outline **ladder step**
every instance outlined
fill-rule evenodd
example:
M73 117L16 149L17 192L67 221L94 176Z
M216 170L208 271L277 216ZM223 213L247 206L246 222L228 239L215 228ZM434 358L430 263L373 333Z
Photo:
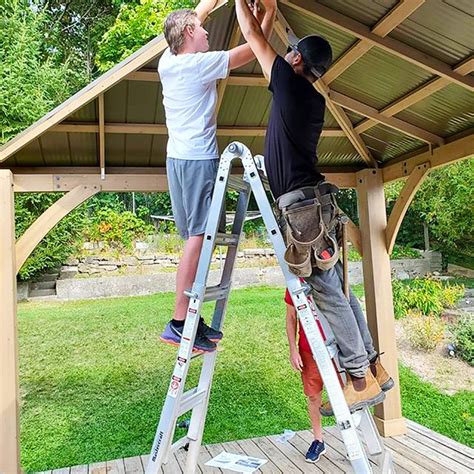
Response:
M249 183L245 182L242 177L230 176L228 178L228 189L230 189L238 192L243 191L245 191L249 189Z
M178 411L178 417L191 410L205 399L208 390L204 389L198 390L198 388L196 387L184 393Z
M237 234L217 233L215 241L215 245L226 246L231 247L235 247L238 245L240 236Z
M210 301L215 301L220 300L226 298L229 292L229 288L228 286L224 286L216 285L217 286L207 287L206 290L203 301L205 302Z
M188 436L184 436L171 445L171 453L172 453L176 451L183 447L191 441L192 441Z

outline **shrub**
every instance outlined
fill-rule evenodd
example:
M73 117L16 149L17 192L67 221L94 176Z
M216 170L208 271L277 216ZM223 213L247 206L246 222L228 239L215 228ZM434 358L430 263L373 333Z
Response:
M85 232L87 238L92 241L104 241L109 247L113 245L125 249L131 249L133 241L142 239L154 232L154 227L146 223L131 212L127 211L119 213L111 209L102 209L97 212L93 219L92 225Z
M419 250L406 246L395 244L391 255L391 259L395 260L400 259L418 259L423 258Z
M45 236L20 269L18 277L22 280L28 280L44 272L56 270L76 249L80 242L82 230L87 224L87 218L84 204L67 215ZM33 223L39 217L56 201L62 197L63 193L26 193L15 196L15 224L16 238L20 237Z
M392 282L394 305L394 312L397 319L403 317L411 310L417 310L426 315L430 315L439 316L445 307L453 307L462 296L464 292L463 286L457 285L451 285L443 286L440 281L429 278L418 278L416 279L402 282L396 279Z
M457 355L471 365L474 365L474 316L467 314L458 321L452 329L452 331L455 337L455 342L457 350Z
M445 331L445 323L440 319L432 315L425 316L419 311L415 310L409 312L403 323L406 336L413 347L430 352L434 350L441 341L443 340Z

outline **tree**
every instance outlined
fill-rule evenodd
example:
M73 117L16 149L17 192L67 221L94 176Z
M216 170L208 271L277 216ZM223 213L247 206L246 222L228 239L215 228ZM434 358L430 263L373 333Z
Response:
M441 251L446 258L459 253L470 256L474 255L474 229L473 225L474 219L474 159L470 159L431 172L417 192L404 219L396 242L411 245L419 245L423 240L423 223L428 224L433 247ZM385 190L389 210L391 209L403 186L404 182L395 182L386 186Z
M429 177L423 184L417 194L413 207L427 223L437 246L443 253L448 254L462 253L473 256L474 252L474 159L469 159L431 172Z
M44 33L47 29L48 17L44 12L33 8L32 4L25 0L4 0L0 5L0 67L0 143L4 143L70 96L81 85L85 84L86 79L84 75L70 67L67 61L62 63L56 61L53 54L49 54L44 48Z
M114 24L104 35L99 45L96 60L97 65L100 71L103 72L109 69L127 57L162 32L165 18L172 11L181 8L192 8L195 3L193 0L140 0L140 4L123 4Z

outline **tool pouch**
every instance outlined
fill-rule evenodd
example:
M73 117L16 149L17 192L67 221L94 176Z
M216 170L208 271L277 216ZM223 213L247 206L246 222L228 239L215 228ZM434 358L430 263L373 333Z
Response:
M291 272L296 275L302 277L310 276L314 268L325 270L332 268L336 263L339 257L339 242L343 230L339 219L342 212L338 207L334 195L338 188L328 183L320 183L320 185L291 192L279 197L278 203L286 228L284 235L287 248L284 257ZM321 253L326 250L330 254L330 258L322 258ZM308 200L303 198L312 195Z

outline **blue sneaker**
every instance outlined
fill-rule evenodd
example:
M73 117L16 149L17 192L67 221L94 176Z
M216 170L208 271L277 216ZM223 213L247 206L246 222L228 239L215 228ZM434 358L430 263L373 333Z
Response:
M327 452L326 451L326 450L324 442L316 440L311 443L311 444L306 454L305 458L306 462L312 463L316 463L320 458L320 456Z
M161 341L175 346L179 346L181 342L182 333L184 326L178 328L170 321L165 328L164 332L161 334L160 339ZM193 348L193 352L210 352L214 351L217 347L215 343L211 341L198 330L195 340Z

